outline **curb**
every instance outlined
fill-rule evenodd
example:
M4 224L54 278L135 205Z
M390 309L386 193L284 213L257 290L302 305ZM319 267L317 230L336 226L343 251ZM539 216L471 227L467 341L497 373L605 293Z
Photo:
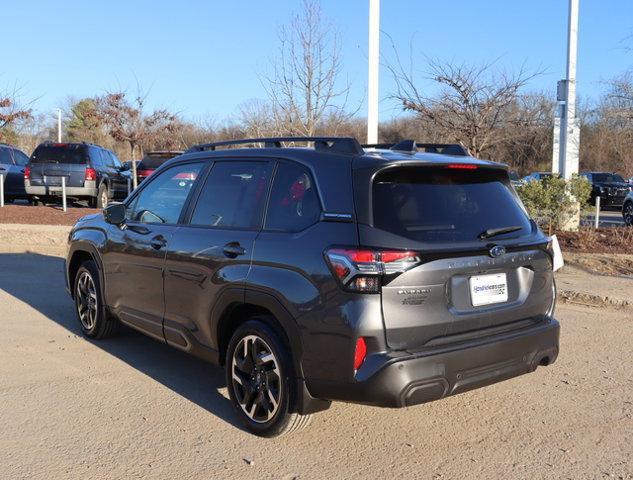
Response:
M68 226L44 225L8 224L0 224L0 251L10 253L35 253L61 256L65 255L68 236L72 227Z
M579 292L571 290L558 290L558 296L563 302L571 304L578 304L593 307L613 307L619 309L633 309L633 301L605 296L596 295L584 292Z

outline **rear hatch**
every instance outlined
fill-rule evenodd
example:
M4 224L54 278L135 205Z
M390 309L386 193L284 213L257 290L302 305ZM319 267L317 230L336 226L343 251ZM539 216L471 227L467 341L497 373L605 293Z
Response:
M67 186L72 187L79 187L84 186L86 172L86 168L90 166L87 148L84 144L66 144L58 143L56 144L46 144L38 146L33 153L30 159L30 180L32 186L60 186L62 183L62 177L65 177Z
M428 164L391 166L374 172L359 170L355 178L355 186L360 182L367 182L364 198L369 203L365 220L359 215L359 235L361 246L389 253L382 257L397 259L398 263L384 263L381 292L383 314L388 346L397 349L412 349L457 343L503 331L523 328L543 320L552 307L554 298L551 259L544 247L548 240L529 218L517 197L505 169L488 164L467 163L447 164ZM357 197L357 206L364 201Z

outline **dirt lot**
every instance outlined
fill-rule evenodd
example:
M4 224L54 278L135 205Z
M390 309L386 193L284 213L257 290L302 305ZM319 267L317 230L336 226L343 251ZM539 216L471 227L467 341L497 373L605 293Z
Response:
M92 213L100 212L102 210L86 208L68 208L66 213L63 211L61 206L40 206L36 207L27 205L6 205L0 209L0 224L27 224L50 225L74 225L79 218Z
M81 337L62 279L62 260L50 256L0 253L0 479L203 478L360 478L633 478L633 372L630 367L633 324L631 312L559 305L557 314L563 326L561 353L557 363L532 374L431 404L400 410L388 410L340 404L315 417L309 430L280 439L261 440L237 428L220 370L129 330L109 341L93 342Z

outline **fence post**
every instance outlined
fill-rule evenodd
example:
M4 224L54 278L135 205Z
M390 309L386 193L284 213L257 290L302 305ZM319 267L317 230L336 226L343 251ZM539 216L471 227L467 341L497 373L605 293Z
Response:
M4 174L0 174L0 207L4 207Z
M62 183L62 201L63 211L67 213L67 208L66 189L66 178L67 177L63 176L61 177Z
M596 197L595 203L596 207L595 219L595 223L594 227L597 229L599 227L600 207L601 202L601 198L598 194Z

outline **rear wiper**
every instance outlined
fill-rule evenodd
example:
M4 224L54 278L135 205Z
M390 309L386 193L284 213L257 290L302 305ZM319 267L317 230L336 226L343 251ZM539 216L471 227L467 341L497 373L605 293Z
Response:
M522 226L507 226L509 227L492 228L484 231L478 235L478 239L485 239L493 237L502 234L514 232L522 229Z

